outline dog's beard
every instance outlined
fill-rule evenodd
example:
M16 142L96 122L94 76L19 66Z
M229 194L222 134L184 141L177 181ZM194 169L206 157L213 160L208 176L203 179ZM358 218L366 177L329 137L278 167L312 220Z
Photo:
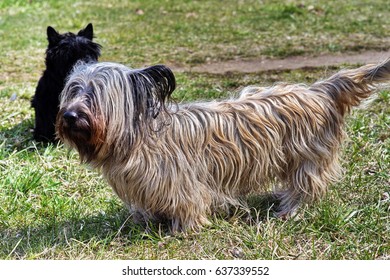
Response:
M62 127L60 131L65 137L75 143L88 143L91 138L92 135L91 130L91 126L86 116L81 116L83 117L79 117L76 121L71 123L63 120L63 124L59 125ZM59 114L64 114L64 112L60 111Z
M83 162L90 162L91 158L96 158L104 141L105 136L101 134L105 131L104 127L104 122L99 119L99 113L96 117L84 103L79 103L76 105L63 108L59 111L57 118L57 137L64 140L67 145L74 148L78 151ZM63 117L70 114L73 117Z

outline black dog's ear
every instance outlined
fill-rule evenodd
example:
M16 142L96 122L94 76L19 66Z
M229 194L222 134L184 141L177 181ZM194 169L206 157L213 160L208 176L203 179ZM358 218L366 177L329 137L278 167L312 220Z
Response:
M133 85L133 98L135 102L135 107L136 115L143 115L145 119L156 118L160 112L166 110L166 103L169 99L176 86L176 82L175 77L171 69L163 65L157 65L135 71L130 74L130 79Z
M57 44L60 40L60 35L53 27L49 26L47 28L47 37L49 44L49 45L53 45Z
M82 36L90 40L94 39L93 38L93 27L92 23L89 23L85 28L79 31L77 35Z

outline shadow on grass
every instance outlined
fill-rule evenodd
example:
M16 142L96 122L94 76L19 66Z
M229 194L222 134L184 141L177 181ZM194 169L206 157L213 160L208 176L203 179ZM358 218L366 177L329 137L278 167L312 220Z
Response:
M33 137L32 133L33 129L33 119L27 119L14 126L10 128L0 127L0 150L3 156L6 157L6 155L11 153L15 151L20 151L26 149L28 149L34 145L32 145Z
M248 205L251 210L251 217L261 221L267 220L270 217L275 216L277 209L279 205L279 200L271 193L264 193L266 194L259 195L255 195L248 197L247 202Z
M246 205L245 208L241 208L233 207L230 209L228 214L223 213L219 213L216 218L227 219L238 219L250 225L254 225L259 223L268 221L272 217L276 217L276 213L279 203L279 202L271 192L262 194L252 195L245 198L243 202Z
M153 232L146 234L145 230L140 226L133 223L128 211L124 208L120 209L112 209L111 212L97 214L87 217L58 221L59 217L48 217L48 221L44 224L36 226L30 226L18 229L4 229L0 230L0 259L41 259L52 258L50 251L59 250L63 252L54 255L66 258L66 250L73 251L73 248L81 245L88 246L89 243L99 244L98 250L109 248L111 242L119 239L123 245L128 245L141 240L155 238Z
M0 127L0 159L4 159L9 157L12 154L23 151L31 154L36 153L43 154L49 148L56 148L59 144L59 142L52 143L48 142L37 142L33 139L33 135L34 119L25 119L13 127L9 128Z
M18 229L0 229L0 259L50 259L53 254L55 259L62 258L67 259L66 255L66 251L74 251L76 247L88 247L92 250L109 250L112 244L120 242L122 246L129 246L143 242L150 242L157 245L164 237L173 234L169 231L167 223L160 224L156 223L145 225L135 224L128 210L119 204L111 204L105 213L101 212L87 217L81 217L69 218L64 220L57 216L53 212L53 217L48 217L45 223L37 226L29 226ZM248 206L251 208L250 215L240 215L244 212L235 212L233 216L250 225L269 219L273 212L275 201L272 195L263 195L261 196L253 196L248 199ZM54 250L58 250L64 253L49 253ZM227 219L221 216L216 219ZM90 244L99 244L97 247Z

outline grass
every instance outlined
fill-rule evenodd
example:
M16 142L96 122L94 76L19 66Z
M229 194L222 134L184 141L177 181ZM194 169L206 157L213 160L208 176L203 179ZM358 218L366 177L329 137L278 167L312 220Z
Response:
M250 1L188 1L57 1L28 1L6 0L0 3L0 108L0 259L265 259L390 259L389 190L390 183L389 134L389 91L381 91L376 99L367 108L354 110L347 122L348 139L344 142L342 156L345 173L340 182L331 187L327 195L320 203L302 208L297 218L283 221L269 216L256 197L250 199L249 204L254 207L253 219L249 222L236 215L227 219L218 216L212 217L212 225L197 233L167 235L163 228L153 225L147 233L128 219L128 213L101 176L87 167L79 164L78 155L61 146L41 145L32 141L33 114L29 102L44 66L43 61L46 46L45 29L48 24L63 32L80 30L90 21L94 24L97 42L103 45L103 60L117 61L138 67L158 63L173 65L191 65L234 58L269 57L282 57L299 54L306 55L373 49L389 49L389 10L385 9L387 1L344 1L340 3L331 1ZM309 83L333 73L337 68L319 68L294 71L220 75L177 73L178 87L175 96L178 101L221 98L241 87L250 84L270 85L279 81L300 82Z

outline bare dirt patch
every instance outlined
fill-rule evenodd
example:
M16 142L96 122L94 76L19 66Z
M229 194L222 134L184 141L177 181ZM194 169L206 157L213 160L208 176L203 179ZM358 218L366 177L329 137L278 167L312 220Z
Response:
M221 62L203 64L191 67L172 67L173 70L179 72L191 72L217 74L224 74L229 72L248 73L252 73L268 71L283 70L290 70L306 68L314 68L328 66L335 66L345 64L362 64L377 63L380 61L390 57L390 50L384 51L374 51L372 50L358 53L338 54L327 54L319 56L309 57L311 56L295 56L282 59L275 59L259 58L244 60L233 60Z

